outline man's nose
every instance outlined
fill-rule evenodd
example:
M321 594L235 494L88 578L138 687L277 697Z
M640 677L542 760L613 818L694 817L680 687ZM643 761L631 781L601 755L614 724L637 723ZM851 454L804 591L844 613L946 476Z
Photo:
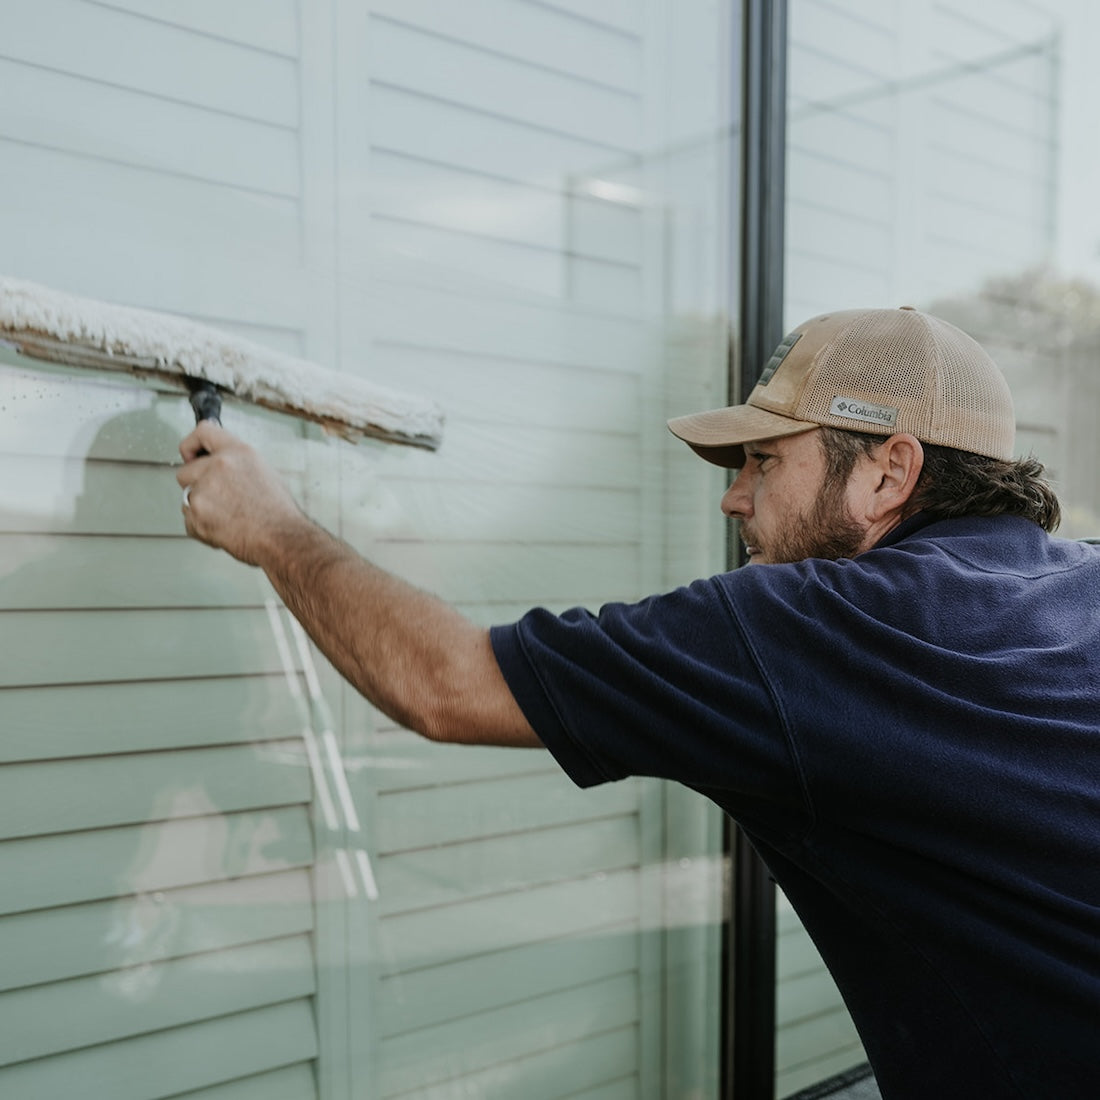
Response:
M745 519L751 515L751 495L747 490L747 486L744 476L744 471L739 471L734 480L722 497L720 505L722 512L729 518Z

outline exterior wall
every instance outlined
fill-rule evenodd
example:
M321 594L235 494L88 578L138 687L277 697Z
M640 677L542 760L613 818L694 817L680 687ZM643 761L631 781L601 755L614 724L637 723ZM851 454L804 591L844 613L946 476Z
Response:
M717 1066L718 815L697 798L642 781L583 796L542 755L432 747L371 712L299 639L261 576L183 539L171 463L188 418L182 398L129 380L27 363L0 351L4 431L0 451L0 871L0 1092L15 1096L235 1096L712 1096ZM663 0L590 2L273 0L177 5L158 0L15 0L5 6L0 243L5 273L103 299L187 315L374 381L435 396L449 412L444 448L434 456L369 442L352 449L301 425L226 401L225 422L274 458L309 511L381 562L491 624L528 608L630 599L722 567L717 479L664 439L663 417L722 401L727 260L728 4L703 4L688 19Z

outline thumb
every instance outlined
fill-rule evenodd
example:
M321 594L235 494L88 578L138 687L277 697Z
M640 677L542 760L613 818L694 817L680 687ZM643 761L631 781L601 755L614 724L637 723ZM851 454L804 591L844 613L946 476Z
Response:
M179 451L185 463L206 454L211 454L237 442L236 437L212 420L200 420L194 429L180 444Z

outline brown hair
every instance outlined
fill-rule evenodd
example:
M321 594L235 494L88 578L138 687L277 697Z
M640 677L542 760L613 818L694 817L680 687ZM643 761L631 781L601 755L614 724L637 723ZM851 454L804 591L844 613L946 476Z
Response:
M924 464L906 511L907 516L921 510L941 519L974 516L1016 515L1030 520L1052 533L1060 524L1061 510L1057 497L1043 476L1044 466L1034 457L1010 460L1001 460L942 446L922 443ZM859 458L870 453L885 440L883 436L828 427L821 427L821 444L826 460L827 477L846 482Z

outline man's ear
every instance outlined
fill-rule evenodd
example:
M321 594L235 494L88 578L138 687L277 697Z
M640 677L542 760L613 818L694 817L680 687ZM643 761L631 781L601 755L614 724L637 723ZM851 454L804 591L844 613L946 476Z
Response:
M906 514L908 503L914 492L924 461L923 447L916 437L907 433L899 433L888 438L868 457L873 469L872 491L866 502L868 518L875 522L894 514L900 517Z

